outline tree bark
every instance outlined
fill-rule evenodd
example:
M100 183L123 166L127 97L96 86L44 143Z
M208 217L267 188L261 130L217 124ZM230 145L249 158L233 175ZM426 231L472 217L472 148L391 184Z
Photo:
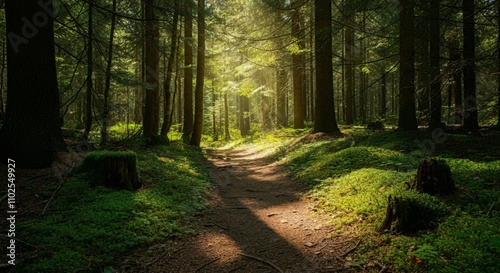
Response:
M315 133L319 132L330 133L340 133L336 120L335 115L333 91L333 79L332 56L332 31L331 22L332 18L331 9L331 0L315 0L315 29L316 75L315 121L313 130Z
M115 13L111 13L111 21L110 34L108 48L108 56L106 70L105 86L104 95L104 104L102 125L101 132L101 145L107 142L108 138L108 134L107 130L109 122L109 97L111 77L111 72L113 53L113 44L116 18ZM117 0L112 0L112 8L113 12L116 12Z
M171 35L171 48L163 87L164 91L164 105L163 122L160 135L167 136L168 132L170 131L170 127L172 123L171 109L173 108L174 101L171 101L172 93L170 90L171 85L172 77L173 66L175 62L177 50L177 40L178 32L177 34L178 17L179 9L178 4L178 0L174 0L174 11L172 28Z
M382 75L381 82L380 96L379 105L379 114L381 118L385 118L386 117L387 109L386 104L387 106L387 73L384 71Z
M497 129L500 129L500 50L500 1L497 1L497 74L498 72L497 79L497 112Z
M194 125L192 134L190 144L194 146L199 147L200 145L203 127L203 91L204 87L205 65L205 0L198 0L198 43L197 66L196 86L195 93L195 108Z
M59 99L55 58L53 23L53 1L43 1L40 5L37 1L19 0L17 1L7 1L5 6L6 16L7 50L7 101L5 122L0 133L0 153L3 161L7 163L7 158L15 160L16 166L31 168L42 168L50 166L55 157L55 153L64 149L65 145L61 131ZM27 17L29 21L23 20Z
M355 46L354 42L355 38L354 27L354 11L348 11L349 13L346 19L347 21L347 25L345 29L345 89L346 87L345 96L345 114L346 124L349 125L353 124L355 119L355 84L354 61L354 50Z
M145 100L145 110L143 118L143 135L147 137L157 136L159 127L159 30L157 18L155 16L155 0L145 0L146 34L145 32L146 44L146 52L145 61L146 65L145 69L146 77L144 85L144 89L146 97Z
M230 136L229 125L229 112L228 99L227 92L228 92L227 89L224 93L224 118L225 136L225 140L228 141L232 138Z
M301 31L300 20L300 15L299 4L297 0L293 0L291 6L295 8L292 10L291 21L291 32L293 41L296 45L299 51L300 52L292 52L293 75L294 113L294 128L299 129L304 127L304 109L305 103L303 100L303 93L304 95L303 86L303 68L304 66L302 61L303 52L304 48L300 47L304 44L301 41L305 38L300 36Z
M284 128L288 126L288 121L286 114L286 103L287 105L286 96L287 74L284 68L278 66L276 69L276 79L277 77L276 86L277 93L276 104L276 108L277 128Z
M92 111L93 89L93 76L92 78L93 70L93 24L92 26L93 18L93 0L89 0L88 14L87 53L87 77L86 81L87 86L86 95L86 109L85 122L84 139L84 143L88 146L88 137L91 130L92 124Z
M462 4L463 14L463 37L464 61L465 63L463 67L464 91L464 97L465 101L464 110L464 127L466 130L475 131L479 129L478 123L477 100L476 94L475 49L475 7L474 0L463 0Z
M440 63L440 1L435 0L430 3L429 15L430 29L429 37L430 45L430 60L429 64L431 69L430 73L431 85L430 83L431 106L430 129L441 127L441 117L442 107L441 86Z
M415 40L415 46L416 52L420 57L418 62L418 67L416 67L416 91L418 115L418 119L428 121L430 110L430 75L431 77L430 68L430 58L429 45L430 41L429 36L430 32L430 1L426 0L419 0L419 6L423 13L423 16L417 17L416 25L421 26L415 30L416 34L414 35L419 38Z
M401 6L400 17L400 81L399 104L399 113L398 128L404 130L417 130L417 125L415 107L415 67L414 60L415 56L414 41L414 0L399 0Z
M0 120L3 120L5 116L4 103L3 95L4 93L4 75L6 64L6 52L5 47L3 44L2 46L1 66L0 71Z
M452 77L453 79L451 84L454 101L454 124L462 124L463 111L462 94L462 79L460 71L461 71L461 55L458 48L458 41L452 41L450 47L450 58L452 62L450 66L452 70Z
M194 121L193 112L193 52L193 40L192 33L193 29L192 8L190 2L186 0L185 5L185 24L184 47L184 80L184 113L183 134L182 138L184 143L188 144L190 140L191 134L193 130L193 119Z

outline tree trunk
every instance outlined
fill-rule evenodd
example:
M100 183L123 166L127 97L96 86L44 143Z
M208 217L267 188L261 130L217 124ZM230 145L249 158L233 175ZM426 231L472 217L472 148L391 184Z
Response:
M286 106L287 102L286 99L286 95L287 75L286 70L278 66L276 69L276 79L277 77L276 85L277 95L276 102L276 106L277 128L284 128L288 126L287 121L286 110Z
M336 122L334 105L333 88L332 48L332 31L331 22L332 18L331 9L331 0L315 0L315 29L316 75L316 87L315 120L313 132L317 133L319 132L328 133L341 133Z
M427 122L429 118L430 108L430 75L431 77L430 68L430 54L429 50L430 36L430 4L428 0L420 0L419 5L424 15L417 17L416 26L421 26L414 30L418 33L415 36L420 38L415 40L416 46L415 45L416 54L420 56L416 70L416 89L418 116L418 121L424 120Z
M310 109L310 121L314 123L315 117L315 107L314 103L315 99L314 73L314 57L315 59L314 52L314 31L315 33L314 25L311 23L310 29L309 40L310 50L309 59L310 57L309 64L309 69L310 73L309 77L310 95L309 107ZM312 10L310 18L310 22L315 22L314 21L314 6L310 9Z
M39 5L37 1L19 0L6 2L6 30L8 42L7 47L7 101L5 122L0 133L0 152L3 162L7 162L7 157L16 161L16 166L31 168L42 168L50 166L55 157L55 152L63 150L65 146L60 127L59 96L55 59L53 23L53 6L52 1L45 1ZM33 23L27 23L26 17Z
M296 8L292 9L291 22L291 31L293 42L297 45L299 52L292 52L293 75L294 113L294 128L299 129L304 127L304 112L303 89L303 66L302 59L303 53L301 52L305 49L301 47L302 43L303 37L300 36L301 29L300 22L300 15L299 4L297 0L293 0L291 5Z
M497 129L500 129L500 50L500 1L497 1L497 74L498 72L497 79L497 112Z
M430 31L429 35L430 47L430 76L431 82L430 86L431 104L431 114L429 127L432 129L441 127L442 98L441 97L441 84L440 61L440 1L436 0L430 2L429 17L430 25L429 29Z
M105 86L104 95L104 104L102 125L101 132L101 145L107 142L108 134L107 130L109 121L109 97L111 77L111 72L113 53L113 43L115 28L116 17L114 12L116 12L117 0L112 0L112 8L113 12L111 15L111 21L110 34L108 48L108 56L106 70Z
M167 136L170 129L172 122L171 110L173 106L174 101L171 101L172 93L170 90L171 85L172 77L173 66L175 62L177 51L177 29L179 8L178 5L178 0L174 0L174 11L172 28L171 37L171 48L163 87L164 91L164 105L163 122L160 135Z
M88 147L88 137L91 130L92 124L92 111L93 89L93 76L92 78L93 70L93 24L92 26L93 21L92 16L93 18L93 0L89 0L88 5L89 3L88 12L88 21L87 54L87 76L86 83L87 87L86 94L86 110L85 121L84 140L84 144Z
M381 82L380 96L379 103L379 114L381 118L385 118L386 117L387 109L386 104L387 106L387 72L384 71L382 75Z
M452 86L452 90L454 101L454 117L455 115L454 122L456 124L462 124L463 111L462 94L462 79L460 71L461 71L461 55L458 48L458 43L456 40L451 43L450 48L450 56L451 62L452 75L453 79L451 84Z
M0 120L2 120L5 118L4 101L3 97L4 91L4 76L6 64L6 50L4 45L2 45L1 67L0 70Z
M186 0L185 5L185 24L184 47L184 58L185 56L184 65L184 114L183 133L182 138L184 143L188 144L190 140L191 134L193 130L193 119L194 121L193 112L193 67L192 69L193 61L193 39L192 35L193 27L192 8L190 2Z
M212 108L212 118L213 136L213 140L216 141L218 140L218 133L217 122L216 109L216 105L217 97L215 89L215 80L213 76L211 80L212 84L212 104L211 102Z
M399 113L398 128L404 130L417 130L417 125L415 107L415 67L414 60L415 56L414 41L414 0L399 0L401 5L400 18L400 81L399 104Z
M349 125L353 124L355 119L355 84L354 61L355 42L354 23L354 11L348 11L349 15L347 17L347 25L345 29L345 89L346 87L345 96L345 114L346 124Z
M239 101L239 122L240 132L242 137L248 136L250 132L249 133L250 126L249 99L247 96L243 95L239 95L238 97Z
M143 94L142 86L138 85L135 87L134 94L134 123L137 124L141 124L142 122ZM138 58L138 64L136 67L135 75L135 79L137 82L141 82L142 80L141 70L142 60ZM136 51L136 56L140 56L143 54L139 54L139 48L137 48Z
M463 12L463 37L464 61L465 63L463 67L464 91L465 106L464 113L464 128L471 131L475 131L479 129L478 122L477 102L476 91L475 52L475 7L474 0L463 0L462 4Z
M146 34L145 32L146 44L146 52L145 61L146 65L145 69L146 77L144 87L146 97L145 100L145 110L143 120L143 132L144 136L149 137L157 136L159 127L159 31L158 22L155 16L155 0L145 0Z
M197 66L196 88L195 93L195 107L194 126L191 138L190 144L194 146L199 147L200 145L203 127L203 92L204 86L205 64L205 0L198 0L198 43Z
M228 102L227 89L224 93L224 118L225 136L225 140L228 141L231 139L229 129L229 109Z

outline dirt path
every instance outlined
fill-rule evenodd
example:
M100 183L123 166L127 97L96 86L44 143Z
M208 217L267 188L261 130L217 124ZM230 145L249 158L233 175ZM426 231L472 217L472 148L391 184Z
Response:
M336 237L334 231L326 227L322 221L312 216L309 201L300 197L303 193L303 188L288 177L283 167L269 162L262 156L250 150L209 150L210 173L215 182L215 191L210 210L200 217L196 235L182 242L176 242L176 250L167 252L147 264L146 272L246 272L271 272L333 272L339 269L348 270L349 263L344 259L356 244L356 240Z

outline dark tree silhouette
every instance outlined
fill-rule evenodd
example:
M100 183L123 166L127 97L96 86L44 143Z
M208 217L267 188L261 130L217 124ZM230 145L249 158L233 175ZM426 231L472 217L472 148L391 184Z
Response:
M334 108L333 85L332 51L331 4L331 0L315 0L315 35L316 69L316 92L315 115L314 132L335 133L339 133L340 131L337 125Z
M59 94L56 73L53 24L53 5L51 0L41 1L17 0L19 1L6 1L7 53L7 95L6 118L0 134L0 141L2 157L8 157L14 160L19 165L31 168L49 167L55 157L55 152L62 150L65 146L60 127L61 123L59 113Z
M400 78L399 113L398 128L405 130L416 130L417 126L415 106L415 66L414 61L415 57L414 40L414 0L399 0L401 5L400 18Z

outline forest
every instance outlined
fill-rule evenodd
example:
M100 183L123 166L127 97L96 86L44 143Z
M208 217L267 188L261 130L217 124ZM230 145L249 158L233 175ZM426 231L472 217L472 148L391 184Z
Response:
M500 151L500 0L126 0L0 0L0 169L2 213L0 241L5 253L0 260L0 272L436 272L500 272Z

